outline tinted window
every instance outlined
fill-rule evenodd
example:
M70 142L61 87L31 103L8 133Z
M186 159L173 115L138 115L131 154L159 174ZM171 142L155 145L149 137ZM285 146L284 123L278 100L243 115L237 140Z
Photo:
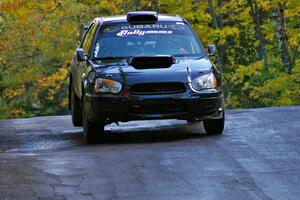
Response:
M144 56L162 55L185 56L194 56L201 57L204 55L199 42L187 24L180 22L158 22L155 24L140 24L130 25L127 23L116 23L103 26L100 30L100 34L98 36L93 53L93 58L110 57L126 57L143 55Z
M90 52L89 51L93 37L96 27L95 24L92 24L87 33L84 40L83 45L84 52L86 55Z

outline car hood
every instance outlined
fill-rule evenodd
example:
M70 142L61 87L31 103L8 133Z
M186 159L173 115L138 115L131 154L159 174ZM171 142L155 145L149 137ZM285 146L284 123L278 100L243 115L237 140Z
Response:
M122 78L126 80L126 83L130 85L134 83L139 83L162 82L182 82L186 83L195 78L203 74L207 73L211 71L212 64L208 58L202 58L200 59L177 59L175 63L168 68L143 69L136 69L132 66L125 62L111 63L113 62L103 62L99 63L95 66L98 76L103 77L109 77L114 79L118 79Z

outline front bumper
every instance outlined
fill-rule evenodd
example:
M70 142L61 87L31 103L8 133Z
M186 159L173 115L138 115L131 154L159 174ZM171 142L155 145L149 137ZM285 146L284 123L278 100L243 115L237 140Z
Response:
M193 121L199 121L209 119L217 119L222 118L224 103L222 91L220 91L198 93L191 93L179 95L130 95L126 96L122 95L105 95L85 94L85 103L84 110L89 121L109 123L121 121L124 122L134 120L161 119L181 119Z

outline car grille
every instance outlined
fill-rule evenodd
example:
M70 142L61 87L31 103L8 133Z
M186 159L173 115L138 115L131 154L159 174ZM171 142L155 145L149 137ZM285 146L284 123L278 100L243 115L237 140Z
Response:
M156 94L171 94L182 93L186 91L185 85L183 83L175 82L162 82L158 83L147 83L135 84L130 87L130 93L135 94L147 95Z
M158 104L152 104L134 105L130 105L129 108L129 112L135 114L158 114L175 113L179 113L186 112L187 110L187 105L182 103L167 103L169 104L164 103L160 103Z

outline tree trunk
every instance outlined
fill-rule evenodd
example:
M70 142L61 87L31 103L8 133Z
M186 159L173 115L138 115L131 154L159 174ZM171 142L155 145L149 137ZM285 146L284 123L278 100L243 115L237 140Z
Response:
M222 19L222 15L218 16L216 14L215 9L213 4L213 0L207 0L208 2L208 6L210 14L212 18L212 22L213 28L218 29L216 28L222 29L223 27ZM216 48L218 53L217 58L217 62L220 69L222 70L223 67L226 63L226 55L224 49L226 48L222 45L216 45ZM218 0L218 5L220 8L222 4L222 0Z
M210 14L212 18L212 20L213 28L218 29L216 28L222 29L223 27L223 16L221 15L217 16L215 10L212 0L207 0L208 2L208 6ZM216 45L217 53L217 65L221 73L222 73L223 70L225 65L226 65L226 50L225 52L226 46L224 45ZM223 83L225 91L225 95L231 95L231 91L229 89L225 79L223 79ZM217 0L217 6L220 7L222 6L222 0ZM233 102L231 98L229 101L230 106L231 105L233 105Z
M212 18L213 26L214 28L218 28L217 17L217 15L216 15L212 0L208 0L208 7Z
M278 45L280 51L280 55L282 63L288 73L290 73L292 68L294 64L290 51L289 45L288 44L288 40L286 28L286 21L284 11L284 6L282 3L278 3L278 7L277 8L275 7L272 8L272 15L274 20L275 34Z
M258 59L261 60L263 59L265 68L267 68L268 64L266 47L265 46L265 39L262 32L261 26L262 22L262 18L260 14L259 9L257 5L256 0L248 0L248 3L250 7L251 11L252 18L255 25L255 29L256 37L259 43L257 49L258 55Z

